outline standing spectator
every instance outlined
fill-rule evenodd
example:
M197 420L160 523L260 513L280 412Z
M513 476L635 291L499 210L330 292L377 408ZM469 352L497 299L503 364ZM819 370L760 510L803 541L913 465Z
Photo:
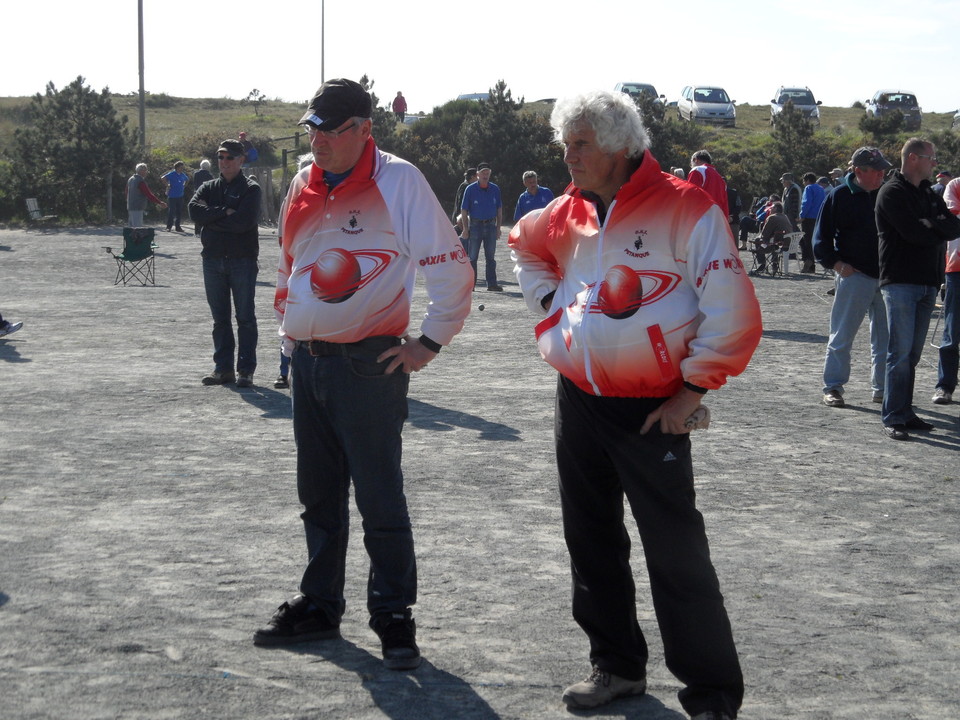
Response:
M742 209L742 201L739 191L727 182L727 202L728 218L732 236L736 239L739 234L739 221ZM737 249L743 249L741 246Z
M471 167L464 172L464 179L460 184L457 190L455 202L451 218L456 230L458 236L462 234L463 229L461 208L464 192L469 185L477 181L477 168ZM466 249L469 254L469 247Z
M161 179L165 186L168 200L168 208L166 224L166 230L170 232L172 225L177 232L183 232L181 225L181 218L184 207L184 198L185 188L190 179L188 175L184 172L185 164L178 160L175 164L173 169L162 176Z
M844 182L844 178L845 174L843 170L839 168L833 168L829 173L829 178L831 183L833 187L841 186Z
M947 243L945 280L942 310L943 332L939 348L938 379L934 395L932 399L935 404L943 405L950 404L957 385L960 362L960 238L954 238ZM955 215L960 214L960 178L950 180L946 186L943 196L946 206Z
M936 175L936 182L933 184L931 189L938 195L943 196L946 186L952 179L952 174L948 171L942 171Z
M916 365L921 357L937 292L940 287L946 241L960 236L960 220L948 210L942 198L931 190L929 177L937 162L935 145L922 139L910 138L901 149L901 167L879 191L876 206L876 218L879 236L880 283L887 313L889 338L882 418L885 432L893 440L909 440L908 430L931 431L935 426L917 417L912 406Z
M642 543L667 667L685 686L678 695L685 711L698 720L730 720L736 716L744 691L737 653L709 549L702 516L696 507L689 434L704 395L744 370L762 334L759 308L752 285L738 264L727 262L734 249L725 214L706 196L659 169L636 105L624 93L600 91L556 103L551 119L575 187L547 207L524 216L509 234L519 282L529 308L546 319L537 328L541 356L559 371L554 427L564 533L571 560L574 618L590 639L591 675L563 691L563 702L575 708L590 708L646 691L647 646L637 618L629 538L624 522L624 496L630 502ZM636 274L669 279L669 286L643 292Z
M784 208L784 212L793 225L795 231L799 230L800 211L802 191L799 186L795 183L792 173L784 173L780 179L784 190L782 197L782 201Z
M194 192L206 181L213 179L213 175L210 171L211 165L210 161L204 158L200 163L200 169L194 172L193 179Z
M166 208L167 204L159 200L150 189L146 181L146 177L148 173L148 166L144 163L138 163L135 169L135 174L128 179L126 189L126 198L128 213L128 227L143 227L144 219L144 213L148 201L152 202L162 209Z
M861 147L852 156L852 172L846 176L844 184L834 189L825 199L813 233L813 252L816 259L824 268L834 270L834 299L830 317L830 329L823 369L823 403L830 407L844 408L844 387L849 380L853 342L865 316L869 317L871 352L871 385L873 402L882 402L884 394L888 332L886 311L879 285L879 256L875 209L876 198L890 164L877 148Z
M405 120L405 116L407 109L407 103L401 91L398 91L396 96L393 101L392 105L392 109L395 114L397 121L402 124Z
M6 336L18 331L23 325L23 321L11 322L3 319L2 313L0 316L0 337Z
M820 210L826 196L824 189L818 184L815 174L807 171L802 178L804 185L802 196L800 212L801 229L803 233L800 246L802 260L801 273L815 273L815 261L813 253L812 242L813 233Z
M247 132L241 131L238 134L238 138L243 147L245 155L245 163L254 164L257 162L259 155L257 150L247 136Z
M499 292L503 290L497 280L495 255L502 222L502 201L499 187L490 181L492 170L488 163L481 163L478 167L478 180L466 188L461 206L463 227L462 239L469 242L469 255L476 282L479 253L482 245L485 258L485 275L487 290Z
M538 185L538 177L535 171L529 170L523 173L522 181L526 189L519 197L516 206L514 220L515 223L524 215L532 210L543 208L554 199L554 195L550 189Z
M699 150L691 156L690 171L686 179L690 183L702 188L722 210L725 216L729 216L726 182L712 164L711 154L706 150Z
M363 522L364 544L371 561L366 596L371 627L380 638L385 667L396 670L415 669L421 661L411 609L417 594L416 560L401 467L401 433L406 417L410 373L423 369L462 328L470 307L471 271L444 212L422 174L410 164L378 149L371 135L372 100L358 83L338 78L322 84L301 121L309 131L315 162L296 176L288 190L275 303L287 352L292 352L293 426L297 449L297 484L309 558L296 597L282 604L268 624L253 635L255 645L284 645L338 636L345 605L344 592L350 484ZM414 281L419 268L429 297L419 339L408 337ZM369 257L379 258L374 269ZM358 260L368 268L363 275Z
M213 319L214 370L202 378L203 385L219 385L236 382L238 387L251 387L257 363L256 350L258 335L255 311L255 290L258 271L259 238L258 227L262 191L254 178L245 176L241 171L245 158L243 144L234 138L222 141L217 154L220 176L197 189L189 205L191 219L202 226L201 237L204 281L207 299ZM235 338L231 317L231 296L237 322L237 333ZM236 366L233 358L236 349Z
M213 175L210 171L211 163L205 158L200 161L200 169L194 172L193 177L193 189L195 193L201 186L205 182L213 179ZM195 223L194 228L194 232L195 236L199 237L201 233L201 226Z

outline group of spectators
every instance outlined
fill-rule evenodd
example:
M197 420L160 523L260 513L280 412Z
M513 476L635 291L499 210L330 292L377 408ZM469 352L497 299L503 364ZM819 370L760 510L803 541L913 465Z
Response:
M800 245L801 272L814 273L817 263L834 273L833 303L823 374L823 403L829 407L844 408L844 388L850 377L852 343L864 319L869 318L871 341L871 400L882 405L881 418L885 434L893 440L909 440L911 431L931 432L936 426L917 416L913 406L915 368L923 349L937 292L942 291L944 327L939 350L938 378L931 402L941 405L950 404L957 384L960 338L960 252L960 182L948 171L940 171L931 182L937 162L935 146L924 140L912 137L902 148L900 169L894 169L877 148L863 147L853 152L847 173L838 168L819 178L809 171L802 176L802 190L789 172L781 175L782 193L759 199L753 212L740 217L739 249L750 249L758 259L751 275L766 273L768 256L778 257L788 251L788 234L802 231ZM750 234L755 232L752 249L745 246Z

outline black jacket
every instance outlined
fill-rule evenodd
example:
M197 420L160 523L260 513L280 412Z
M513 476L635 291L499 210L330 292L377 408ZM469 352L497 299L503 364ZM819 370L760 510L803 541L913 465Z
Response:
M942 198L932 191L930 182L924 179L918 187L913 185L898 170L879 190L876 205L876 220L879 236L880 286L892 283L924 285L939 287L942 281L946 241L960 236L960 219L948 210ZM920 219L927 219L932 227L927 227Z
M189 213L193 222L201 226L202 257L207 258L256 258L259 252L258 231L261 197L261 189L255 179L246 176L241 172L229 183L221 176L205 183L196 191L189 204ZM233 214L227 214L228 209L235 210Z
M816 260L825 268L831 269L839 260L851 265L863 274L875 279L879 278L879 253L875 211L877 191L868 192L854 182L855 175L851 172L844 179L842 184L829 191L820 211L813 235L813 250Z

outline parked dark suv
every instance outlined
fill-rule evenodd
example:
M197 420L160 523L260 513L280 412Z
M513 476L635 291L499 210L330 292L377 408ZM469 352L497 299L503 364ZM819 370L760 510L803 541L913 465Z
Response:
M866 116L880 118L885 116L898 109L904 115L904 126L906 130L919 130L922 122L922 111L914 94L897 90L880 90L872 98L866 101Z

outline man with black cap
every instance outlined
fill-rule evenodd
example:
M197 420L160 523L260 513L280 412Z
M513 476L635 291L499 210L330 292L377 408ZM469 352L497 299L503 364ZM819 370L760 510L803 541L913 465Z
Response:
M882 402L885 385L886 354L888 339L886 311L879 287L879 263L878 238L874 210L878 191L884 180L885 171L892 166L877 148L861 147L852 156L852 172L845 176L843 184L828 193L822 205L813 233L813 252L816 259L824 268L833 270L835 275L835 294L830 319L830 330L823 370L823 404L840 409L846 405L842 394L850 375L852 345L866 315L870 319L872 401Z
M255 311L255 292L259 255L258 228L261 200L261 189L254 178L246 176L241 172L245 157L244 145L238 139L227 139L220 144L217 153L220 176L199 186L189 204L189 216L200 229L205 290L213 318L214 370L202 378L203 385L219 385L236 382L238 387L251 387L257 363L256 350L258 335ZM231 317L231 295L237 322L237 334L235 339ZM236 349L236 375L234 371L234 353Z
M406 418L409 374L425 367L462 328L469 309L472 288L470 263L442 208L421 173L409 163L379 150L371 136L372 99L357 82L334 78L320 87L300 122L310 135L314 162L292 180L281 217L282 241L275 305L285 352L292 355L293 430L297 447L297 484L309 558L296 597L282 604L267 626L253 634L256 645L272 646L337 637L345 605L344 593L350 483L363 521L364 543L370 559L367 601L371 627L380 638L385 667L398 670L414 669L421 661L411 609L416 600L417 580L413 540L401 472L401 430ZM416 270L422 272L429 301L417 338L408 335Z

